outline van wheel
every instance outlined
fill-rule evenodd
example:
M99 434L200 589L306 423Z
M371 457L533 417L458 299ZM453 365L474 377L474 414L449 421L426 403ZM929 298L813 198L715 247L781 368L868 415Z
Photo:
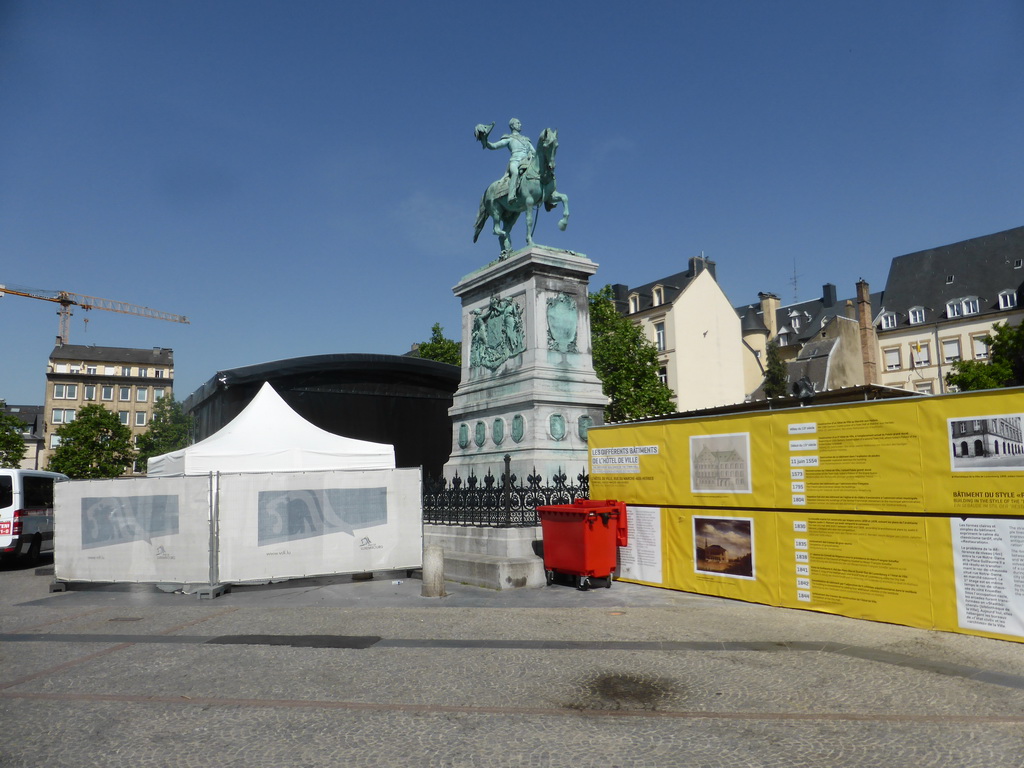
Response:
M33 566L37 565L40 559L41 551L41 540L39 536L35 536L31 543L28 551L25 556L25 561L29 566Z

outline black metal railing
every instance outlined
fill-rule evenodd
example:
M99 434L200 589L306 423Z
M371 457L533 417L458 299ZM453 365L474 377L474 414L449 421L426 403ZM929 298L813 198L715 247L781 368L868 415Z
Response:
M575 484L568 483L568 477L561 471L547 481L534 471L526 479L525 484L510 472L510 457L506 455L504 472L497 478L489 471L482 479L471 473L465 480L456 474L450 482L444 478L423 478L423 522L431 524L506 528L535 526L539 524L535 507L556 504L570 504L576 499L589 497L589 476L584 472L577 475Z

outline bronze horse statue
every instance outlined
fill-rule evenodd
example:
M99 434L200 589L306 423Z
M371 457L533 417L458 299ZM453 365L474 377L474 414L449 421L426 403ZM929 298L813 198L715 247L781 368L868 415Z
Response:
M558 223L559 230L565 231L568 222L569 212L567 195L557 191L554 171L557 148L557 131L547 127L538 138L538 147L520 176L519 190L513 201L509 204L508 197L509 176L505 176L489 185L482 198L476 222L473 241L476 242L489 215L493 221L493 232L499 239L502 254L512 251L510 232L522 212L526 214L526 239L528 245L533 245L534 213L541 204L549 211L562 204L564 213Z

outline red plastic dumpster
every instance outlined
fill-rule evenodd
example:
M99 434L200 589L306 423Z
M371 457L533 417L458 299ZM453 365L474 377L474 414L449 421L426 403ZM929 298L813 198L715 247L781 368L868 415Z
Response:
M572 575L576 587L585 590L591 586L594 579L604 580L606 588L610 586L617 563L617 547L628 545L626 503L613 500L580 500L570 505L556 505L536 507L542 527L544 562L548 586L552 583L556 574Z

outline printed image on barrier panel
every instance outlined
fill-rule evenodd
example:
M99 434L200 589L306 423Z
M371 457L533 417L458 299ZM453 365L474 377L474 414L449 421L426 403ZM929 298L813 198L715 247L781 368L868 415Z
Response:
M420 567L422 552L422 511L419 470L413 469L220 475L219 480L219 580L225 583Z
M58 484L55 497L55 577L60 580L77 581L205 584L210 582L210 544L209 509L210 479L206 477L173 478L76 481Z

